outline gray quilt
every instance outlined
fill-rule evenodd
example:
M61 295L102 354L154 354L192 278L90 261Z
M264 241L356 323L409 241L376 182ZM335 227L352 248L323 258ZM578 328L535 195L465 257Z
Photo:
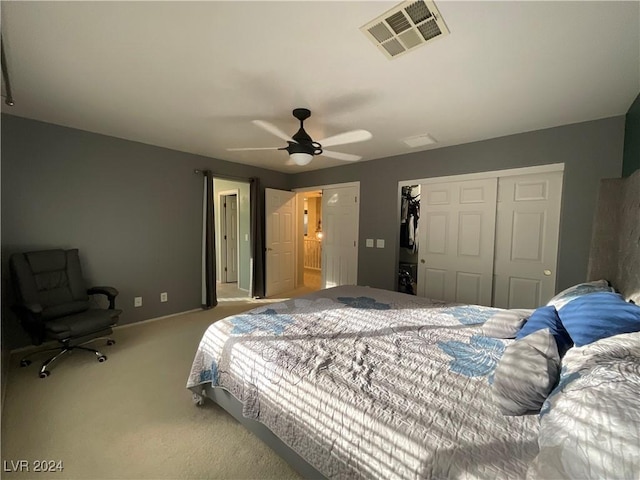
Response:
M482 336L480 325L498 310L490 307L446 304L399 293L364 287L342 286L260 308L215 322L204 334L194 360L187 387L208 383L225 388L244 404L243 415L258 420L328 478L518 478L526 476L527 465L537 454L538 416L504 417L494 405L490 388L496 365L509 341Z

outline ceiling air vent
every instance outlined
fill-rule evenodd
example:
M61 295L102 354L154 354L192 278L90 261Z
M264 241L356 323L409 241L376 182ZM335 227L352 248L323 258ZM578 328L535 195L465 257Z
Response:
M415 1L409 0L398 5L362 27L361 31L390 59L395 58L435 39L450 33L437 8L431 0L423 0Z

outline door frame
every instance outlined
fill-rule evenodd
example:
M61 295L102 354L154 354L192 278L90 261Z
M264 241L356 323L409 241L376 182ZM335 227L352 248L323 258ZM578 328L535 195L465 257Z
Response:
M555 163L535 166L506 169L455 175L449 175L437 176L426 178L406 180L399 181L396 196L397 203L396 210L396 225L400 226L401 222L401 201L402 187L420 184L427 184L473 180L492 178L498 178L512 176L516 176L554 172L564 172L565 167L565 163ZM396 270L400 260L399 244L399 240L396 236L395 260ZM398 291L398 276L395 274L394 290ZM560 223L562 220L562 196L560 208ZM556 268L556 283L558 270Z

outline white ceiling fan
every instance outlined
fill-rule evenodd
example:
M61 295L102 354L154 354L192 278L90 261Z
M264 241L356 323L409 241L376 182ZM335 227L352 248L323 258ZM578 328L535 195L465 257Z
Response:
M303 126L304 120L310 117L311 111L305 108L297 108L292 111L294 117L300 121L300 129L291 137L271 123L261 120L253 120L252 123L287 142L289 146L283 147L266 147L228 148L227 151L273 150L286 150L289 155L289 163L301 166L309 164L315 155L323 155L327 157L345 161L355 161L360 160L362 156L332 151L324 150L324 147L354 143L368 140L372 138L372 134L365 130L354 130L331 136L316 142L308 135Z

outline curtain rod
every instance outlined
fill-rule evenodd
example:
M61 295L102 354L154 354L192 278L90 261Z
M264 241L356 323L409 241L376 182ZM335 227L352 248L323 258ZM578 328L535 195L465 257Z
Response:
M213 172L212 173L213 178L215 178L223 180L227 180L240 181L244 183L250 183L254 180L253 179L252 177L240 177L228 175L220 175ZM203 174L207 170L194 169L194 174Z

